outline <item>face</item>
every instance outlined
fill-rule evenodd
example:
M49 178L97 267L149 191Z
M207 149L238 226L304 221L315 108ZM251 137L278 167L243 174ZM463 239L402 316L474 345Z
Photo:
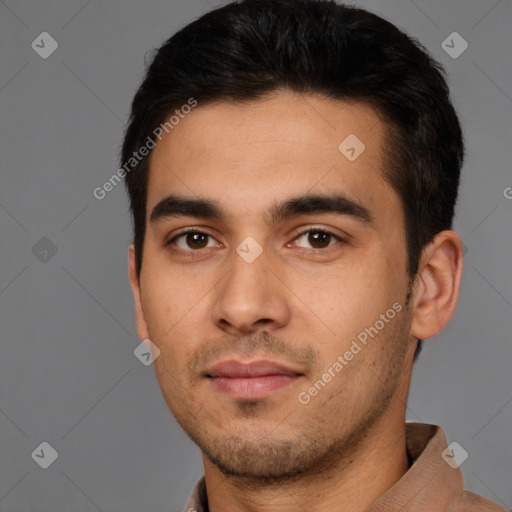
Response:
M384 178L385 162L383 156L385 124L369 106L280 91L267 99L243 104L219 103L196 107L157 144L151 157L148 188L147 224L140 281L136 275L131 251L131 280L135 295L139 336L150 339L161 351L153 364L161 391L178 422L202 450L206 459L228 475L281 479L319 470L330 461L344 456L376 425L391 417L403 422L404 391L408 386L414 348L410 334L410 312L405 302L409 291L403 212L399 198Z

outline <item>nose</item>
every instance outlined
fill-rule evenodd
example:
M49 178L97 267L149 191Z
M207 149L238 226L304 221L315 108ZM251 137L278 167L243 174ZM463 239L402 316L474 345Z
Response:
M288 289L281 279L277 275L278 270L267 255L265 250L253 261L247 260L234 251L232 255L232 268L215 289L217 295L212 310L214 325L231 334L252 333L259 329L272 330L282 327L289 322L290 315Z

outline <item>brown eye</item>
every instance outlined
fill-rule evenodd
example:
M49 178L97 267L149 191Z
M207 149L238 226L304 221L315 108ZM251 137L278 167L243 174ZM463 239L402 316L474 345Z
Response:
M331 236L329 233L318 231L311 231L308 236L308 242L316 248L323 248L329 246L329 241L331 240Z
M207 236L209 236L202 233L188 233L185 238L187 246L191 248L202 248L206 246L207 244Z
M296 239L296 242L298 246L306 248L319 249L325 249L333 245L338 241L343 241L340 237L330 232L325 230L315 229L311 229L301 233ZM310 246L304 245L303 246L304 242ZM298 243L302 240L302 244Z
M209 235L205 233L196 231L187 231L189 232L184 232L176 236L169 241L167 245L174 245L183 251L192 252L195 250L203 249L207 247L212 247L213 238Z

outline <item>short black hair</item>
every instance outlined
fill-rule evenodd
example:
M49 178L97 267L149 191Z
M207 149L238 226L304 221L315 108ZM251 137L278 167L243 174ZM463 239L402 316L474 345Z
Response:
M386 123L387 131L384 151L386 159L385 178L400 196L404 212L409 277L416 273L422 250L438 232L451 228L457 196L464 151L462 131L450 99L444 71L421 44L381 17L362 9L326 0L246 0L230 3L207 13L180 30L163 44L156 54L133 101L130 117L121 152L121 161L127 171L125 181L129 195L133 223L137 273L141 270L146 220L147 186L150 154L127 170L126 165L134 153L151 139L155 129L166 121L166 117L193 99L200 105L218 101L245 102L260 99L273 92L283 89L306 94L319 94L331 99L362 102L374 108Z

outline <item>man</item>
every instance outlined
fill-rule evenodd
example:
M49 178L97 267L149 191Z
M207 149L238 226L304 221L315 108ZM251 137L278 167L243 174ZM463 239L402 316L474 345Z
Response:
M245 511L496 511L505 509L465 490L455 451L449 450L440 427L404 422L413 363L422 340L435 336L447 325L456 307L463 263L461 239L451 228L463 156L462 133L440 69L423 48L385 20L363 10L323 1L291 0L248 0L213 10L178 32L160 48L134 100L121 156L134 220L134 243L129 250L129 276L135 299L138 334L153 350L155 372L164 397L176 420L202 451L205 473L194 489L184 510L220 512Z

